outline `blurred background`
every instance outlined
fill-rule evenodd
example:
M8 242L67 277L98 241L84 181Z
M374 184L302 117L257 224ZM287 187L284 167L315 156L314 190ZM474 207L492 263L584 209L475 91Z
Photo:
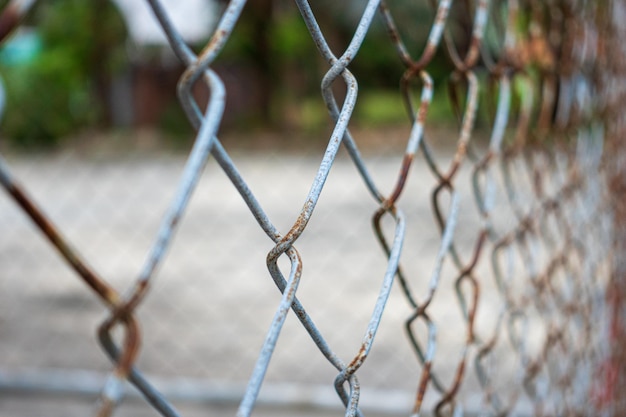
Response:
M144 0L51 0L36 2L18 30L0 47L1 108L0 151L14 174L84 257L119 291L127 290L136 279L176 187L195 136L175 93L183 70ZM137 309L144 342L137 365L188 415L234 415L281 296L266 269L266 254L274 247L217 163L210 157L173 245L145 302ZM228 42L212 66L225 84L227 98L218 137L278 230L287 231L299 214L334 126L320 93L320 83L329 66L320 56L296 6L292 0L249 0ZM95 333L108 311L65 264L7 193L0 193L0 415L88 416L112 366L97 342ZM305 266L298 294L332 348L347 362L358 352L388 262L372 230L372 215L379 207L343 148L339 153L307 230L296 242ZM398 87L405 68L377 16L350 68L358 81L359 94L349 126L369 170L382 191L393 189L412 125ZM259 398L260 415L342 415L344 410L332 386L337 372L317 349L292 313L282 332ZM405 333L405 321L414 311L397 284L392 292L373 349L359 373L363 391L361 407L369 415L404 415L413 407L422 366ZM406 214L407 232L402 257L416 294L427 294L442 236L432 208L433 190L442 184L419 152L399 206ZM428 312L438 326L435 370L447 388L455 382L456 366L468 345L464 301L454 285L459 272L450 257L444 258L436 299ZM551 381L545 366L533 368L525 357L543 358L548 324L531 301L527 316L532 330L525 333L523 350L516 330L505 329L493 353L492 384L506 396L521 388L525 371L543 388ZM447 167L453 162L461 119L450 103L446 82L453 68L441 46L428 68L435 85L425 130L434 160ZM162 0L171 20L197 54L205 46L227 2L220 0ZM473 256L484 222L473 193L475 165L464 164L453 186L459 197L458 228L453 243L465 260ZM366 1L316 0L311 6L332 51L343 51L352 38ZM391 7L402 38L415 58L423 50L434 19L431 1L396 0ZM547 162L512 163L515 193L530 206L537 200L532 181L566 181L569 160L556 151L550 170L541 170ZM490 273L484 275L476 332L469 356L476 359L479 344L498 334L502 298ZM495 89L481 89L469 154L475 164L485 155L495 113ZM467 50L472 28L467 2L454 2L447 28L461 55ZM496 226L503 232L521 225L507 197L507 183L498 170L491 203L499 212ZM489 401L472 368L456 394L459 403L477 411ZM603 315L606 260L602 252L592 272L590 296ZM116 416L156 415L130 388L129 397ZM511 276L521 282L519 293L534 291L526 281L524 253L510 252ZM514 126L524 91L514 77L509 125ZM598 214L598 253L606 249L607 207ZM511 413L530 414L534 394L521 393ZM596 369L577 367L586 380L578 386L585 395ZM423 402L430 411L441 395L430 388ZM201 106L210 92L199 82L193 92ZM414 324L418 342L429 339L428 325ZM492 271L490 256L481 256L475 271ZM479 64L475 72L482 87L488 82L489 72ZM595 172L589 187L603 193L602 176ZM332 87L340 103L346 91L340 79ZM502 43L489 28L484 43ZM583 209L593 208L603 200L590 198ZM523 15L520 32L527 31L529 18ZM383 223L384 233L393 234L393 223ZM559 398L546 396L557 409ZM587 397L569 393L580 402Z
M37 3L22 26L3 46L0 52L0 70L6 91L6 108L1 128L3 144L23 149L48 148L63 144L85 132L153 130L168 145L188 145L194 136L176 97L176 84L183 70L145 2L129 0L95 0L89 3L78 0L55 0ZM268 129L278 132L318 133L331 123L320 95L320 80L328 67L317 52L294 2L286 0L260 0L247 4L232 36L213 67L224 81L228 93L222 132ZM403 68L380 22L377 18L351 68L359 81L359 99L353 122L367 127L406 123L407 117L397 90ZM184 2L164 2L186 41L199 49L207 40L225 3L219 0L189 0ZM333 50L342 50L349 42L363 7L362 2L320 0L314 5L317 18ZM411 27L410 33L402 33L410 50L418 51L423 48L433 17L432 7L426 2L397 1L393 8L400 28ZM449 63L443 56L437 56L431 66L436 85L448 73ZM431 121L447 119L446 100L435 100L429 115ZM206 102L207 90L199 84L195 91L200 103ZM452 11L462 15L462 6Z

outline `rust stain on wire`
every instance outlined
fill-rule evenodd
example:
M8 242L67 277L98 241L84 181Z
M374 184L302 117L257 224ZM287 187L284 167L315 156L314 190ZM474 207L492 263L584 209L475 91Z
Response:
M7 36L13 32L20 24L22 20L35 2L35 0L11 0L2 10L0 14L0 42L4 41Z
M119 300L117 293L109 286L104 281L82 258L63 236L58 229L24 191L21 186L14 181L5 163L0 159L0 179L3 186L8 193L12 196L14 200L31 219L66 261L87 284L110 306L114 306Z

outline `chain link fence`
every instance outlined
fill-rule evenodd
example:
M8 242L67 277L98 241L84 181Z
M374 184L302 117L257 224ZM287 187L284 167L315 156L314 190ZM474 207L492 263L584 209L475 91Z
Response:
M197 135L187 161L161 155L104 163L67 156L0 160L0 180L7 193L1 207L2 333L0 384L5 391L100 392L96 416L124 413L130 383L157 415L185 415L174 406L179 399L238 402L237 416L250 416L257 404L339 406L346 416L380 413L455 415L620 415L626 408L619 394L624 386L623 238L624 224L622 101L624 86L623 1L432 1L433 23L423 51L409 51L402 39L412 28L395 26L393 1L362 1L360 20L345 50L332 51L308 1L295 1L313 42L327 65L320 89L334 127L319 155L298 156L275 153L268 162L254 156L228 153L217 135L228 92L212 67L232 33L246 1L227 3L209 42L198 54L185 43L158 0L147 0L176 54L187 68L178 85L179 99ZM407 115L407 130L394 132L406 144L405 152L384 157L361 151L362 131L352 129L351 117L358 100L358 79L349 70L374 19L382 21L405 72L399 81ZM448 87L452 127L441 132L429 124L429 107L439 89ZM430 64L440 50L453 62L446 86L434 85ZM2 33L6 35L33 2L13 1L4 9ZM204 82L210 91L207 105L194 101L192 86ZM469 32L462 46L450 33L458 26ZM488 128L476 127L480 112L487 114ZM35 236L28 225L33 223L48 243ZM105 357L114 365L105 380L100 374L108 368ZM336 86L345 86L345 95L335 96Z

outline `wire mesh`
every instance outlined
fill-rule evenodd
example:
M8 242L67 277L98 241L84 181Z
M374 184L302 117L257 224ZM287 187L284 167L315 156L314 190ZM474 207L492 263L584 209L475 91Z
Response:
M356 27L345 50L332 50L308 1L295 1L312 40L328 68L321 79L321 93L334 126L295 221L284 229L275 225L284 220L272 218L217 136L228 92L212 67L233 31L246 2L234 0L227 3L208 43L197 55L183 40L159 0L147 0L177 56L187 68L178 85L179 100L197 134L176 190L138 275L129 287L120 292L80 254L13 176L8 163L0 159L0 183L109 312L98 328L98 340L115 367L102 387L97 416L111 416L123 398L126 381L131 382L161 416L181 415L137 366L142 338L137 309L148 301L156 270L162 265L208 160L216 161L272 246L266 257L267 274L281 295L239 404L237 416L251 416L290 311L296 317L321 356L336 370L333 388L346 416L362 416L362 369L373 349L393 287L399 287L411 311L404 321L407 343L417 359L403 366L414 368L414 398L406 413L422 416L428 403L435 415L462 415L472 406L485 415L524 413L539 415L619 415L624 408L617 399L621 365L614 349L620 315L613 316L607 292L618 280L613 267L621 252L614 252L618 193L608 180L621 177L620 147L623 47L619 42L626 5L619 1L432 1L433 22L426 45L415 54L404 45L403 34L415 28L396 26L393 1L364 1ZM350 346L352 354L339 354L338 341L317 325L298 293L301 282L308 279L299 248L343 146L375 208L371 222L386 259L360 342ZM360 152L359 139L349 127L358 98L357 78L349 69L376 17L382 21L405 72L399 82L411 129L392 187L383 187ZM428 190L434 223L440 233L427 274L402 248L412 232L406 211L414 194L407 191L409 180L423 184L434 181ZM444 51L454 66L448 78L450 106L459 123L452 153L441 153L427 134L429 105L437 97L430 64L438 51ZM12 1L6 8L1 33L6 35L33 2ZM487 141L483 140L476 125L479 113L492 104ZM191 88L201 82L211 91L206 106L196 102ZM464 46L451 34L454 24L468 28ZM471 405L463 389L479 392L480 401ZM446 334L450 318L454 317L454 335ZM345 96L335 96L336 85L345 86ZM208 203L220 208L219 198ZM355 293L360 282L346 290ZM416 162L428 169L419 172Z

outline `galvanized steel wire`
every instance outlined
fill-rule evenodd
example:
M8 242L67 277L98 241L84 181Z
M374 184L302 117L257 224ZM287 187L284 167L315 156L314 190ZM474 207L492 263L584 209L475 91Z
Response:
M217 136L228 91L212 67L236 26L246 0L229 1L209 41L198 55L186 44L159 0L147 0L163 29L174 52L187 68L178 84L178 98L197 134L176 192L138 277L123 295L85 261L13 177L7 163L0 159L0 183L110 311L98 331L100 343L116 367L103 388L97 416L111 416L122 398L124 381L130 381L162 416L180 416L135 365L142 339L135 311L149 293L153 277L170 246L207 159L214 158L244 200L255 220L274 245L267 255L267 272L282 295L236 415L251 416L285 320L291 309L320 352L338 372L333 385L347 416L362 415L359 406L361 387L357 373L372 349L391 289L399 285L413 312L405 321L408 342L415 351L419 373L411 415L422 415L425 395L436 395L435 415L463 415L465 405L455 397L470 371L475 374L484 396L485 415L505 415L515 409L521 395L531 398L535 415L588 415L600 406L587 398L594 391L593 376L602 355L595 341L603 339L604 295L608 279L611 250L611 214L604 166L606 122L601 115L613 90L600 91L598 79L603 73L596 62L610 52L597 49L599 39L614 39L618 30L607 16L624 8L624 2L500 0L431 1L434 19L426 44L421 51L410 51L401 36L415 28L396 26L393 1L371 0L364 3L361 16L345 51L332 50L307 0L295 1L318 52L328 65L321 79L321 92L334 126L307 195L293 225L285 232L277 229ZM380 278L380 289L361 342L351 358L340 358L297 297L299 283L307 277L296 242L308 226L341 145L345 148L378 208L372 218L374 230L388 261L386 271ZM349 126L358 97L358 80L349 68L376 18L382 21L389 35L389 43L406 69L399 83L411 128L394 186L385 190L377 184L359 150L359 138L352 135ZM408 225L401 201L412 197L404 192L419 153L437 182L431 193L433 217L440 231L439 246L425 294L412 289L424 273L399 263ZM458 307L463 313L465 334L460 356L444 360L456 362L454 378L447 382L432 368L437 350L437 330L446 324L432 320L429 307L437 302L444 264L454 266ZM433 144L424 133L435 88L430 66L437 51L445 51L454 66L449 78L450 101L459 121L455 152L447 163L434 156ZM455 233L460 229L458 184L464 179L461 168L470 166L474 201L482 221L469 252L460 249ZM494 284L501 302L496 324L485 339L476 333L476 311L481 302L481 289ZM473 144L482 91L495 102L487 148ZM504 388L493 372L498 363L497 348L507 344L514 355L518 377ZM467 19L471 27L465 48L457 44L449 29L453 19ZM538 355L526 346L540 318L544 340ZM191 87L203 82L211 92L206 107L195 101ZM20 17L32 2L13 1L4 12ZM333 85L344 84L346 92L342 102L333 94ZM124 330L121 346L111 336L116 327ZM470 16L451 13L462 2ZM290 269L282 270L277 261L288 258ZM481 259L489 260L490 270L477 268ZM387 218L394 226L390 232L383 224ZM426 328L426 336L416 330L420 323ZM503 226L500 216L510 219Z

